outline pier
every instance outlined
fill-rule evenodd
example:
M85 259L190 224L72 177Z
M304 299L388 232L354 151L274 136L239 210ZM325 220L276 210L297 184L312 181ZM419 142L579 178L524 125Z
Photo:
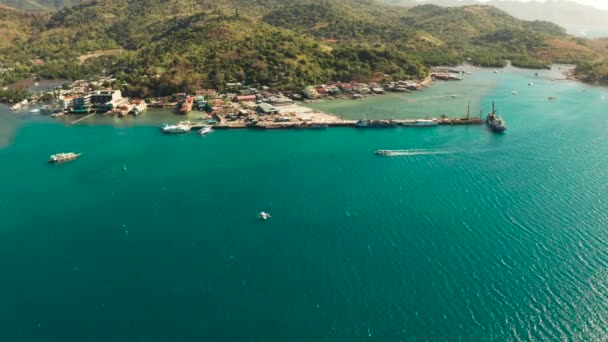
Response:
M211 126L215 129L221 130L232 129L258 129L262 130L273 129L319 129L337 127L356 127L357 120L339 120L341 121L327 122L321 121L317 122L313 121L304 123L300 122L269 122L247 123L241 121L229 122L224 122L217 124ZM437 125L423 126L415 126L416 120L412 119L404 120L375 120L377 123L390 125L385 128L397 127L412 128L419 128L434 127L440 125L480 125L484 122L479 118L445 118L437 120ZM200 129L208 124L201 122L194 122L189 125L193 130Z

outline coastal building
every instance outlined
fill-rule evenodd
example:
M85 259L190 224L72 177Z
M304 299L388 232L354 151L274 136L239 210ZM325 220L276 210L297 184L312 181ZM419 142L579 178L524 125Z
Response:
M232 83L226 83L226 87L227 89L236 90L240 88L242 84L240 83L242 82L234 82Z
M326 88L328 95L332 96L336 96L341 94L342 92L339 87L340 86L334 85L330 86L329 86Z
M351 84L347 83L342 83L337 86L344 92L352 92L353 90L353 86Z
M211 109L210 106L207 101L206 102L204 96L197 96L195 99L195 107L196 109L201 111L205 110L209 110Z
M111 110L117 106L117 104L123 100L123 98L120 90L102 90L100 91L96 91L91 94L90 97L91 106L93 110L104 113Z
M272 114L276 114L280 111L279 110L270 104L265 102L260 102L257 107L257 111L262 114L266 114L267 115Z
M321 85L316 87L316 91L319 97L320 96L325 96L327 93L327 89L325 85Z
M257 96L255 95L238 95L234 97L235 100L239 102L251 101L255 101L257 100Z
M59 99L58 103L61 110L66 111L71 107L73 106L73 102L74 96L60 96Z
M204 96L209 99L209 98L213 98L217 96L218 94L217 90L213 89L203 89L196 91L196 95L199 95Z
M82 114L87 113L91 110L90 95L88 94L83 94L77 96L73 98L72 113L78 114Z
M270 97L270 103L272 103L274 105L281 105L292 104L293 102L293 100L289 98L282 95L280 96L274 96Z

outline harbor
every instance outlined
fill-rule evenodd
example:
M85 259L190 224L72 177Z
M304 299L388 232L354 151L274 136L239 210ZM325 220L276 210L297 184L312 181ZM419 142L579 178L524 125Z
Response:
M84 115L69 115L59 120L0 107L0 148L4 186L0 196L0 213L5 219L2 247L7 259L21 262L8 267L3 290L8 293L7 318L32 292L33 283L41 296L58 301L39 301L24 322L13 319L15 335L23 328L25 338L47 330L71 332L79 316L108 322L96 332L111 340L115 331L128 335L123 324L128 319L156 326L175 321L181 340L190 340L183 332L201 332L199 313L220 324L221 333L255 316L264 318L234 339L290 340L293 325L270 337L270 326L289 315L302 324L321 328L301 340L361 340L369 327L373 340L492 340L516 340L534 326L512 322L540 322L538 307L550 307L555 325L580 319L586 325L607 311L597 300L598 273L608 261L605 249L607 219L594 215L607 207L599 199L608 197L603 165L608 162L604 151L608 146L604 113L608 90L569 81L534 80L535 86L528 88L529 75L495 75L491 72L433 86L418 94L390 94L362 99L299 104L314 107L300 117L323 123L322 111L337 124L343 120L351 126L322 129L278 129L266 132L249 128L218 130L203 138L193 131L179 136L161 135L159 125L189 120L194 123L218 119L196 110L180 117L171 109L150 109L142 115L121 117L97 114L71 126L70 122ZM481 125L452 127L448 126L366 129L353 127L358 120L411 120L446 116L466 117L467 99L471 99L471 117L483 108L484 120L494 100L497 113L507 121L508 131L502 136ZM61 153L84 153L78 159L57 165L47 164L50 155ZM167 297L158 302L141 288ZM577 330L563 339L577 340L584 332ZM432 334L438 322L447 322L439 333ZM272 217L266 220L255 216L263 211ZM453 281L452 274L471 274ZM184 299L193 310L183 312ZM135 284L125 288L126 277ZM552 340L537 333L533 338ZM173 330L162 338L172 340ZM20 180L28 180L27 192ZM481 326L488 328L471 336Z

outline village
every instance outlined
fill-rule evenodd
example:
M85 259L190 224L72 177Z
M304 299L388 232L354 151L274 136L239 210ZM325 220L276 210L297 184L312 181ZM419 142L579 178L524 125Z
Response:
M437 69L426 79L389 82L337 82L306 87L300 92L291 91L273 92L267 87L248 87L240 83L227 83L225 92L221 93L214 89L199 88L193 94L179 93L165 97L141 99L124 98L121 91L104 87L117 81L107 77L101 77L91 81L81 80L56 88L49 92L34 94L32 98L13 105L10 110L19 110L26 106L42 102L42 98L55 100L29 111L50 115L56 118L77 115L85 115L89 117L95 114L120 117L141 115L149 108L169 109L177 115L187 115L194 111L200 111L201 115L196 117L197 121L180 121L180 124L198 128L209 125L216 129L229 128L323 128L331 126L351 126L358 123L353 120L348 120L332 115L313 110L302 105L310 101L347 99L358 100L370 96L378 96L391 92L412 92L430 85L434 79L441 80L460 80L451 70ZM370 127L413 124L416 120L378 120L370 123ZM436 121L440 124L452 124L479 123L474 119L455 121L444 116ZM82 121L84 117L73 122Z

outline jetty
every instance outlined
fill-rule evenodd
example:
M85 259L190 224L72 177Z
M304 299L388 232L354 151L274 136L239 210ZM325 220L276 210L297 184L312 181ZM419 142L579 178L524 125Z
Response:
M222 130L233 129L256 129L261 130L284 129L313 129L317 130L321 128L346 127L357 128L357 120L340 120L329 122L324 121L290 122L274 122L270 121L266 122L245 122L239 121L227 122L223 122L216 124L210 124L203 122L194 122L189 124L193 130L200 129L206 126L210 126L214 129ZM484 121L479 118L442 118L436 120L437 125L482 125ZM392 124L396 127L412 128L423 127L434 127L432 126L416 126L417 119L405 119L403 120L375 120L376 122Z

